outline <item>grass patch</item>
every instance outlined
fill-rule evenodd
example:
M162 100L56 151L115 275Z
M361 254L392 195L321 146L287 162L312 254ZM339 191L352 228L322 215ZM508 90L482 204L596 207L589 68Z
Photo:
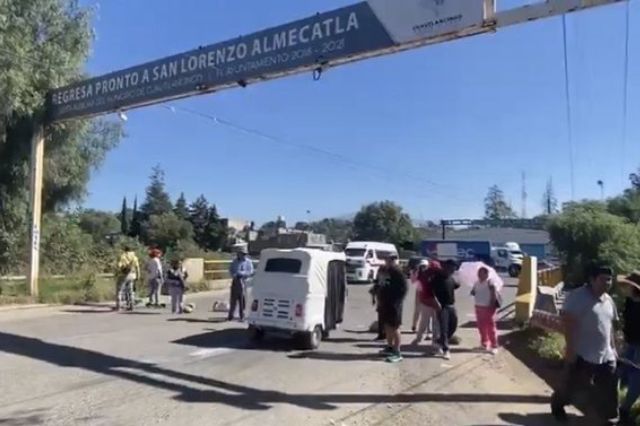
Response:
M535 352L540 358L551 361L560 361L564 358L565 344L564 337L560 333L535 330L540 332L532 333L532 335L529 344L529 348Z

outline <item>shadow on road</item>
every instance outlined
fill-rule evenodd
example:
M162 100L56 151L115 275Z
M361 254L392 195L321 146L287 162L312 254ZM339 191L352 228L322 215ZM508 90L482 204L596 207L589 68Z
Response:
M258 342L251 341L246 328L228 328L224 329L211 329L207 332L190 336L173 341L172 343L203 348L219 348L242 349L252 350L257 349L267 351L283 352L295 350L295 341L290 338L280 338L267 334L263 340Z
M36 425L45 424L44 414L46 410L40 409L32 409L30 410L23 410L12 413L10 417L0 417L0 425L5 426L19 426Z
M499 418L509 425L520 426L550 426L558 424L550 414L538 413L532 414L503 413L499 414ZM569 424L577 426L593 426L593 422L590 423L581 418L574 415L568 415L569 419ZM499 425L488 425L484 424L476 426L503 426L504 422Z
M11 354L27 357L61 367L76 368L176 393L174 398L179 401L194 403L198 402L223 404L247 410L266 410L271 408L273 404L289 404L313 410L329 410L336 409L338 404L408 403L434 402L477 403L497 402L502 403L548 403L547 396L503 394L437 394L433 393L393 394L297 394L271 390L258 389L211 378L177 371L152 364L109 355L95 351L65 345L50 343L37 339L8 333L0 332L0 351ZM4 424L17 426L22 423L9 423L6 419ZM226 333L236 333L241 330L231 330Z

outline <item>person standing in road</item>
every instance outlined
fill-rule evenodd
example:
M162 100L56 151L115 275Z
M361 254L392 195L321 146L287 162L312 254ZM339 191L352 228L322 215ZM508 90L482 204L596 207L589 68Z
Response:
M376 341L381 341L386 339L383 322L381 316L379 306L381 305L378 303L379 299L379 295L380 285L379 280L376 280L370 289L369 292L372 298L372 304L375 306L377 314L377 334L373 340Z
M416 337L413 344L418 345L422 340L426 332L426 339L431 338L433 346L437 343L439 334L439 329L437 317L435 296L434 295L431 282L436 272L442 270L439 262L432 260L424 267L420 271L418 276L420 316Z
M155 248L150 250L149 254L149 258L146 263L145 267L149 289L149 300L147 306L159 307L159 295L163 280L163 275L162 264L160 259L161 255L161 251Z
M417 332L418 326L421 321L422 315L422 307L420 301L420 293L421 289L420 280L420 276L424 270L428 268L429 264L428 260L422 259L415 267L410 270L409 275L409 281L414 290L414 305L412 325L411 330L413 332ZM429 322L428 327L428 332L431 333L431 326Z
M460 284L454 279L453 275L458 267L457 263L453 260L448 260L443 263L443 269L436 273L431 282L434 295L435 307L437 314L439 326L439 332L438 341L439 347L438 354L445 359L450 359L449 340L453 334L457 320L457 314L455 308L455 290L459 288Z
M471 293L474 298L477 327L480 335L481 344L480 345L481 349L488 351L495 355L498 351L497 330L495 318L499 297L497 288L489 278L489 270L485 267L478 268L478 280L474 284Z
M171 267L168 269L166 279L171 299L171 312L174 314L183 314L183 307L184 295L186 288L187 273L183 268L180 260L174 259L171 263Z
M378 276L379 283L378 298L378 303L379 317L384 327L387 345L380 353L386 356L386 361L393 363L401 361L402 357L400 348L401 342L400 328L402 321L402 305L408 289L405 276L397 265L397 256L392 254L385 259L385 265L381 267Z
M238 306L240 322L244 320L245 308L245 295L246 281L254 274L254 269L252 261L248 258L246 250L241 248L237 252L237 257L233 261L230 266L229 272L232 280L231 286L228 318L229 322L233 320L236 308L236 304Z
M123 301L126 305L126 309L132 311L134 304L134 288L135 282L140 276L140 270L139 261L135 253L130 246L126 245L123 248L123 252L120 256L117 263L116 294L116 304L115 309L120 311Z
M620 361L620 377L621 387L626 387L627 391L624 399L620 407L620 418L621 424L633 424L631 417L631 409L640 396L640 271L635 271L629 275L618 277L618 283L622 284L622 288L626 296L625 301L623 315L623 328L625 347L623 354Z
M589 283L570 292L561 311L566 344L565 353L565 376L562 384L552 395L551 409L553 416L559 421L568 421L564 406L570 404L574 393L583 388L593 390L593 405L604 424L616 424L618 416L618 383L616 373L616 365L617 355L614 342L614 324L618 319L616 305L607 292L611 287L613 273L611 268L606 266L593 266L589 272Z

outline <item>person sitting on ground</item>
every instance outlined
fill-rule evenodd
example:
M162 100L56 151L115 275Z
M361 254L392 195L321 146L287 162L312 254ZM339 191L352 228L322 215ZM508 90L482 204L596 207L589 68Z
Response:
M183 314L183 307L184 295L186 288L187 273L182 267L182 263L178 258L171 261L171 266L168 270L166 276L166 280L171 299L171 312L174 314Z
M588 274L589 283L570 292L561 311L565 337L565 372L562 383L552 396L551 409L553 416L559 421L566 422L568 418L564 407L570 404L576 392L583 388L592 390L593 404L603 424L616 424L618 416L618 386L616 372L617 355L614 343L614 323L619 320L615 303L607 291L611 289L613 272L609 266L592 266Z
M498 349L497 334L497 329L495 320L495 316L498 305L498 291L496 287L489 277L489 270L485 267L478 268L478 280L474 284L471 293L474 298L477 327L480 335L480 347L482 350L489 351L493 354L497 354Z
M394 363L402 360L401 350L400 352L401 339L400 328L402 321L402 304L407 292L407 284L405 276L397 265L397 255L389 255L385 260L385 265L380 268L378 275L379 290L377 299L378 303L379 316L384 328L387 342L387 346L380 353L386 356L386 361Z
M443 263L443 270L437 272L431 281L433 290L439 326L439 336L438 340L439 346L438 354L445 359L450 359L449 341L455 330L455 324L457 324L457 314L455 308L455 290L459 288L460 284L454 279L453 275L459 266L455 260L448 260Z
M621 424L633 424L631 417L631 409L640 396L640 271L635 271L629 275L618 277L618 283L622 285L622 288L625 295L625 301L623 315L623 329L625 348L620 363L620 378L621 386L627 389L624 399L619 410Z

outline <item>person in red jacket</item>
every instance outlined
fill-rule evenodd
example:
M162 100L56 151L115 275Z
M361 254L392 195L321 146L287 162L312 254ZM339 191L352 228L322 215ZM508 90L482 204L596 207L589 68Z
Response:
M440 263L436 260L429 260L429 264L427 268L422 270L418 276L419 285L418 298L418 309L420 310L418 327L416 337L412 344L416 345L419 344L430 327L432 332L431 337L433 345L437 342L439 331L436 308L437 305L431 284L431 282L438 271L442 270Z

